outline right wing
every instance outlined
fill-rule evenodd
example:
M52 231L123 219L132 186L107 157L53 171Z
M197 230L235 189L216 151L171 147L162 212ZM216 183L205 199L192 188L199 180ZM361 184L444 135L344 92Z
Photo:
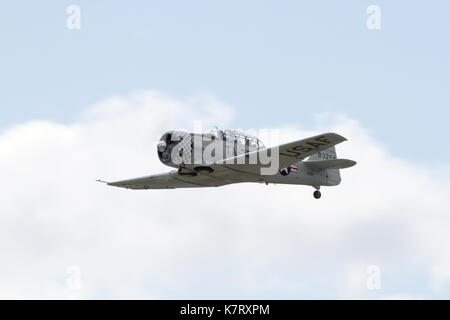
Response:
M278 146L279 152L279 156L280 168L283 168L298 162L312 155L325 150L334 146L342 142L347 140L347 139L337 134L333 133L326 133L323 134L300 140L282 145Z
M173 170L169 172L136 178L112 182L105 182L100 180L96 180L105 183L110 186L120 187L130 189L166 189L183 188L206 187L218 186L226 184L224 181L214 179L208 176L199 175L194 177L181 175L178 174L177 170Z
M254 164L248 164L248 158L257 156L259 160L263 154L264 155L275 153L279 153L279 167L277 171L290 165L297 163L306 158L321 151L325 150L347 140L346 138L334 133L325 133L323 134L300 140L267 149L263 149L246 154L239 155L235 157L227 159L213 165L216 166L220 166L225 168L243 173L259 174L262 167L267 167L270 165Z

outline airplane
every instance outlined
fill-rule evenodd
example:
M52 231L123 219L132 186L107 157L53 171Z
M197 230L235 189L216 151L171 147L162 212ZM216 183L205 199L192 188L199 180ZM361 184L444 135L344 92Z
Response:
M288 184L312 186L315 190L313 194L315 199L321 198L320 186L337 186L341 183L340 169L348 168L356 165L356 161L337 158L335 145L348 140L337 133L326 133L273 147L267 149L257 137L246 134L240 131L229 129L223 131L217 128L209 133L191 133L181 130L171 130L163 134L156 146L158 158L162 163L176 169L169 172L113 182L99 181L111 186L137 190L142 189L165 189L211 187L217 187L230 184L248 182L256 182L268 184Z

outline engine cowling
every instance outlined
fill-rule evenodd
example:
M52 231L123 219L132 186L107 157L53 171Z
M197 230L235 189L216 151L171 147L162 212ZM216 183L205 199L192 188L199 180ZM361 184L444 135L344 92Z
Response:
M190 138L190 134L184 131L176 131L172 130L165 133L159 140L157 144L157 151L158 157L163 164L176 168L181 167L183 163L187 163L187 160L190 160L190 151L191 145Z

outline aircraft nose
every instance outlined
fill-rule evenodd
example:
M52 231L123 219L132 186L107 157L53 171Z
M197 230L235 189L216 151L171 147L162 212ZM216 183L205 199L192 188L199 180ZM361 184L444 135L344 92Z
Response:
M159 141L157 145L157 148L158 152L164 152L166 150L167 146L166 142L164 141Z

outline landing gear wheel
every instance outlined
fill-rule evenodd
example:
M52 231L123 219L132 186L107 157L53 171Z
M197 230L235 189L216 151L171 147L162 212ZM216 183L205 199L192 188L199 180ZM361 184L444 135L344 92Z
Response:
M316 190L313 194L314 198L316 199L320 199L321 197L321 192L318 190Z

